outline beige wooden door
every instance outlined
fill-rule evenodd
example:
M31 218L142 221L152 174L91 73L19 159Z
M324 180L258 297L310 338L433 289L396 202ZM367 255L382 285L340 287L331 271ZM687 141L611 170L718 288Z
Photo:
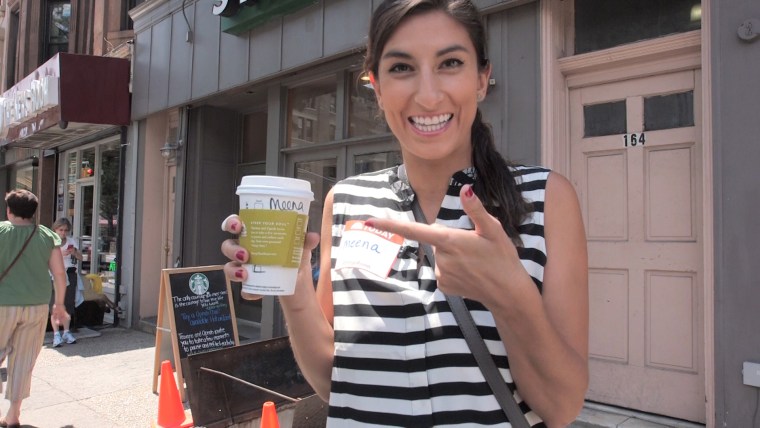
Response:
M689 70L574 89L570 90L571 140L571 178L579 194L588 238L590 305L590 386L587 396L589 400L700 422L705 422L703 307L703 248L701 208L702 201L699 70Z

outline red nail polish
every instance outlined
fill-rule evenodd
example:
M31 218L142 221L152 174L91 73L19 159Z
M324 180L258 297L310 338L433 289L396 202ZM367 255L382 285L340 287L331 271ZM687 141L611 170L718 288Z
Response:
M365 226L368 227L374 227L374 221L372 220L366 220L364 223Z
M472 187L469 187L465 192L465 196L468 198L472 198L474 195L474 191L473 193Z
M238 224L236 223L231 223L229 227L232 232L237 232L238 226Z
M236 278L242 279L243 277L243 270L236 270L234 274Z
M236 252L236 258L241 261L246 261L246 255L247 257L246 251L242 250L240 250Z

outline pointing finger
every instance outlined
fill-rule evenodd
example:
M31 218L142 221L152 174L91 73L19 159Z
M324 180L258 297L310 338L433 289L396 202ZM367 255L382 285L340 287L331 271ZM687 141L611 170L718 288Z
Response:
M402 221L390 219L373 218L365 221L365 226L371 227L379 230L398 234L406 239L426 243L435 246L443 244L448 240L451 229L446 228L438 225L430 225L416 222Z
M474 193L472 185L463 185L460 191L460 198L462 202L463 208L473 225L474 230L479 234L485 236L493 236L492 233L504 233L499 221L495 218L486 210L478 196Z

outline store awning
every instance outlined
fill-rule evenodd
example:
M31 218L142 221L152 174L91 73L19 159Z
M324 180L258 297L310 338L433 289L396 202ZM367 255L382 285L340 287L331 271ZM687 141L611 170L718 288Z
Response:
M3 94L0 100L0 146L39 148L50 148L92 135L114 126L128 126L130 121L130 95L129 90L130 64L128 59L64 53L59 53Z

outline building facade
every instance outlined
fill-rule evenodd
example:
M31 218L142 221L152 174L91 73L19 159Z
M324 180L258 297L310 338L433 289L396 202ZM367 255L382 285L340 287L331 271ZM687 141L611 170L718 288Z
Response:
M130 64L132 32L127 10L138 5L136 1L48 0L3 0L3 52L0 79L3 94L0 109L0 187L5 191L21 187L30 190L40 197L39 223L50 226L56 218L67 217L73 225L73 236L78 239L84 256L78 270L83 274L94 273L102 277L106 295L123 306L131 286L122 287L119 268L121 229L121 197L124 184L122 163L130 118ZM113 313L108 313L105 320L118 323Z
M760 99L759 5L751 0L724 3L709 0L541 1L477 0L486 18L494 75L482 110L494 129L501 152L517 163L541 163L567 176L575 186L581 202L589 245L591 383L587 400L712 426L751 426L755 421L757 389L742 382L742 362L760 362L758 323L760 289L752 268L760 253L754 244L760 237L754 213L758 208L756 163L760 162L759 124L755 100ZM309 228L319 231L321 200L337 179L401 162L399 153L361 77L362 50L370 15L379 0L286 0L278 10L269 1L217 15L221 2L198 0L150 0L128 12L134 21L132 124L127 143L125 209L134 210L122 225L124 237L122 263L131 267L131 317L137 325L155 316L161 268L225 263L218 246L225 237L218 224L237 207L236 186L245 174L296 176L310 181L315 192ZM243 327L257 327L257 339L285 334L275 299L252 304L236 297L236 312Z

